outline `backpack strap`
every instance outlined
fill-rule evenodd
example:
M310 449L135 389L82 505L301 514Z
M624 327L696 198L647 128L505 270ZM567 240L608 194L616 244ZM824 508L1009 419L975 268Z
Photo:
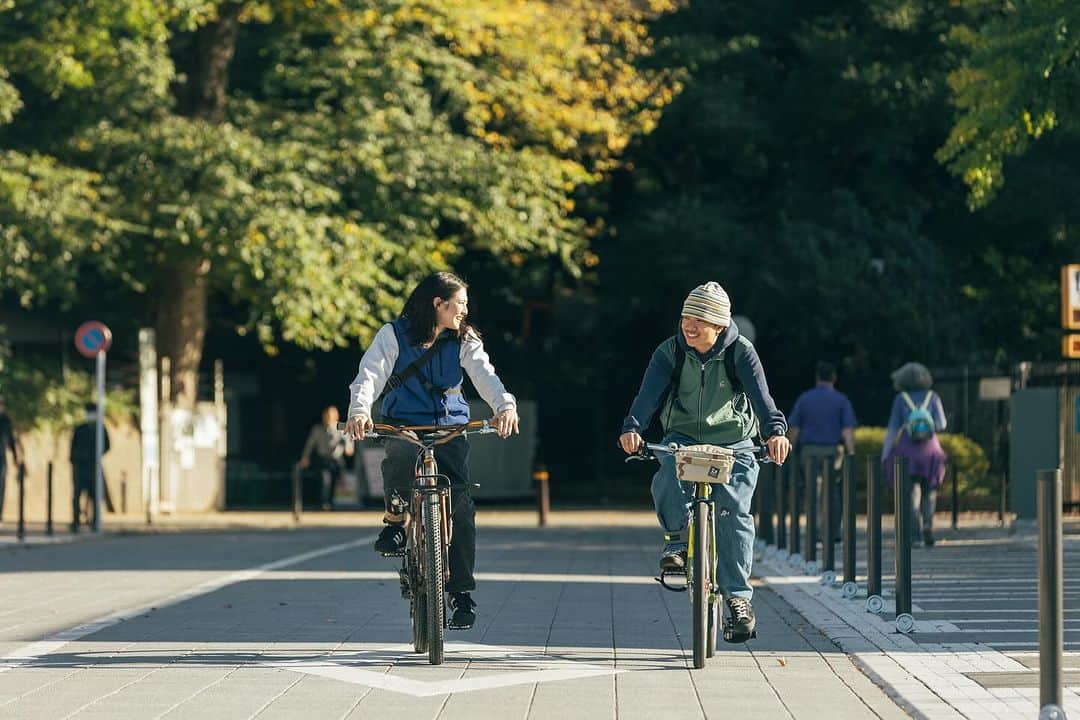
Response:
M658 409L663 409L672 393L677 386L685 361L686 353L679 343L677 337L673 337L673 365L671 375L669 382L660 399Z
M933 390L927 390L927 394L922 402L919 407L923 410L928 410L933 394Z
M437 338L427 350L400 372L392 375L388 378L384 390L384 394L389 391L398 389L410 378L414 375L418 374L421 368L428 363L440 348L449 339L450 335L444 333ZM432 385L428 382L424 382L426 387Z
M901 396L907 405L909 410L915 410L917 406L915 404L910 396L907 391L902 391Z
M732 389L735 394L743 394L744 388L737 376L736 367L736 350L741 336L737 336L735 340L728 349L725 349L723 361L727 378Z

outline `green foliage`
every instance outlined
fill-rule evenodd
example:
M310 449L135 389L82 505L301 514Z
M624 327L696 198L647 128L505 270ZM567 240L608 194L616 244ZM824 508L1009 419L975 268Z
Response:
M406 288L431 270L450 268L467 252L491 256L511 274L531 256L552 257L573 273L582 261L592 227L575 210L574 196L610 169L633 135L650 130L676 86L669 72L634 68L633 62L653 51L644 23L672 6L666 1L549 2L382 0L372 3L275 1L228 3L191 0L101 0L72 8L59 1L11 0L0 5L0 121L0 148L11 148L0 179L0 255L31 258L18 272L0 275L0 290L14 291L25 305L74 300L73 284L87 270L136 294L154 295L171 267L202 267L209 289L246 312L237 324L270 346L279 339L321 349L367 340L398 309ZM187 107L184 92L203 77L202 33L236 9L240 36L211 49L229 64L224 81L208 90L222 93L220 122Z
M37 429L65 431L82 422L85 417L84 405L96 399L95 380L91 373L69 369L65 372L44 368L40 362L12 355L11 349L0 336L0 391L4 396L13 423L19 432L27 432ZM129 423L134 421L138 409L134 391L118 389L107 389L106 414L113 423Z
M978 0L969 0L965 3L972 13L969 22L957 25L952 32L953 41L967 51L965 61L948 76L960 114L938 156L969 186L971 207L985 206L1004 185L1004 159L1026 153L1033 142L1056 129L1075 135L1080 101L1076 89L1080 76L1080 41L1075 30L1080 26L1080 6L1067 0L1046 0L1001 4Z
M941 433L937 436L948 457L949 467L946 477L946 483L951 482L952 472L956 473L961 510L993 509L999 491L995 479L989 475L989 461L983 448L966 436L953 433ZM886 431L885 427L857 427L855 435L857 457L862 458L868 455L878 459L881 455ZM947 495L952 492L949 486Z

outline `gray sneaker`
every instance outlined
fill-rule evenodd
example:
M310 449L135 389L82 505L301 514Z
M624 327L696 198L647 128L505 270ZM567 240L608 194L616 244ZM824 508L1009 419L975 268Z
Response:
M688 548L687 543L679 542L667 542L661 554L660 563L661 572L668 573L686 572L687 554Z
M728 598L727 603L729 615L724 625L723 638L727 643L742 643L757 637L756 628L756 620L750 600L742 597L735 596Z

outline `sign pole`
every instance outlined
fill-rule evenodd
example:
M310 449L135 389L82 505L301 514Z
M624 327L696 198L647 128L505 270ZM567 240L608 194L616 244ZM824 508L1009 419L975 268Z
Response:
M102 457L105 451L104 444L105 387L106 353L111 346L112 334L107 326L97 321L88 321L79 326L75 334L75 346L79 353L87 358L94 358L96 362L96 386L97 394L96 409L93 493L94 513L92 528L93 532L100 532L101 528L102 501L104 494L104 482L102 466ZM81 489L77 486L75 490L77 496Z
M105 380L106 360L106 352L100 351L96 357L97 403L95 438L95 480L94 519L93 530L100 533L101 527L102 500L104 493L104 483L102 463L104 451Z

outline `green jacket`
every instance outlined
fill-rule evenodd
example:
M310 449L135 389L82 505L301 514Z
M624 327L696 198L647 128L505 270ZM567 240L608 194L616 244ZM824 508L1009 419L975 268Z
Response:
M760 424L762 437L786 434L787 424L783 414L777 408L769 392L760 360L752 343L739 334L734 322L708 353L702 354L687 347L681 333L665 340L654 352L640 389L623 424L623 433L632 430L643 432L657 412L665 434L678 433L699 443L730 444L754 437ZM743 387L743 393L735 393L725 371L723 355L734 351L736 376ZM664 399L673 378L676 342L685 350L685 361L675 389Z

